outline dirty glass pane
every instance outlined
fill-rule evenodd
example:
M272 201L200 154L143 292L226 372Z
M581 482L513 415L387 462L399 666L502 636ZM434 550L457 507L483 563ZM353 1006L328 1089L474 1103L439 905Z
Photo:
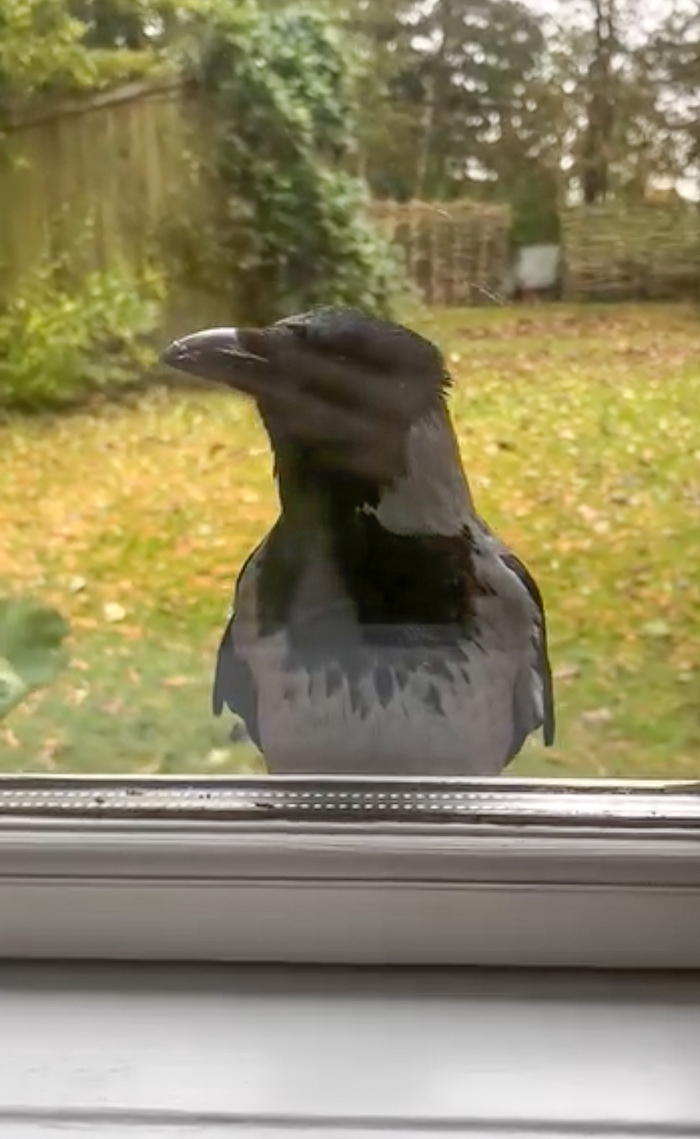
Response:
M481 0L477 3L346 0L327 6L153 0L5 0L0 50L0 772L251 775L273 773L691 778L700 775L700 559L699 170L700 16L690 0ZM274 441L285 519L247 570L232 631L216 664L238 573L280 515L269 439ZM468 479L463 482L447 409Z

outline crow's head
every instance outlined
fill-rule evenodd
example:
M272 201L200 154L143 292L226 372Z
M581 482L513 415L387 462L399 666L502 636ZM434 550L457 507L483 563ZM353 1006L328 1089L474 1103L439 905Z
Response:
M448 379L442 356L434 345L408 328L349 309L320 308L282 320L264 329L218 328L195 333L172 343L162 356L165 364L200 377L222 383L255 398L278 457L292 451L317 470L334 470L386 485L405 473L405 444L409 428L441 405Z

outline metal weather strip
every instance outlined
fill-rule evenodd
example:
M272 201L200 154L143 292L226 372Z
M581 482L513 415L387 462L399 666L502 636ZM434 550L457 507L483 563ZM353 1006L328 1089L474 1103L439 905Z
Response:
M700 825L700 783L581 781L570 783L550 781L412 779L274 778L232 778L224 779L0 776L0 820L15 816L66 818L263 819L277 821L457 822L562 826L669 827L694 829Z

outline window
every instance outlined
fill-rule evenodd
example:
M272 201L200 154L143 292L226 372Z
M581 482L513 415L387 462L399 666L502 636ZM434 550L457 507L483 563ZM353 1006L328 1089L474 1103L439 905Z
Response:
M0 684L0 834L5 860L0 868L0 945L6 954L228 956L491 963L692 965L697 951L698 671L698 405L697 12L679 3L640 17L636 5L489 2L490 16L388 11L380 35L368 10L325 17L255 6L233 27L213 11L205 26L147 4L79 19L57 2L51 30L33 13L31 60L16 48L27 26L0 29L2 139L0 243ZM238 598L239 652L225 648L211 715L211 686L235 576L278 516L268 434L302 486L293 541L276 531ZM288 676L275 655L301 596L308 654L342 634L345 655L318 678ZM410 332L298 318L321 301L395 315ZM543 592L557 717L552 748L546 656L537 590L515 550ZM442 406L443 363L453 379L448 401L471 490L462 482ZM466 629L466 668L446 650L445 628ZM369 679L359 670L348 622L374 657ZM281 757L270 778L254 740L261 731ZM294 446L313 467L317 496L307 500ZM412 687L416 627L429 668ZM331 539L324 530L330 503L347 511ZM343 45L357 35L360 84ZM304 709L336 699L337 719ZM195 348L186 336L224 326ZM378 731L386 764L374 770ZM294 378L293 400L278 377Z

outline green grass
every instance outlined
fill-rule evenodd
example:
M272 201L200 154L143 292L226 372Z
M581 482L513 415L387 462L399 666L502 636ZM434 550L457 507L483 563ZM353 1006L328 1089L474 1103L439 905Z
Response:
M549 752L530 744L510 771L521 774L689 777L700 775L700 319L690 308L657 306L549 307L431 311L414 322L443 346L457 383L452 405L473 490L482 513L529 564L543 587L548 609L559 719L558 746ZM230 395L204 391L193 394L155 393L130 406L113 405L60 418L14 419L0 428L0 585L56 603L72 623L71 666L49 691L37 694L0 728L0 764L3 770L219 773L257 767L254 749L228 747L229 720L213 720L208 706L212 663L238 565L275 516L270 456L251 407Z

